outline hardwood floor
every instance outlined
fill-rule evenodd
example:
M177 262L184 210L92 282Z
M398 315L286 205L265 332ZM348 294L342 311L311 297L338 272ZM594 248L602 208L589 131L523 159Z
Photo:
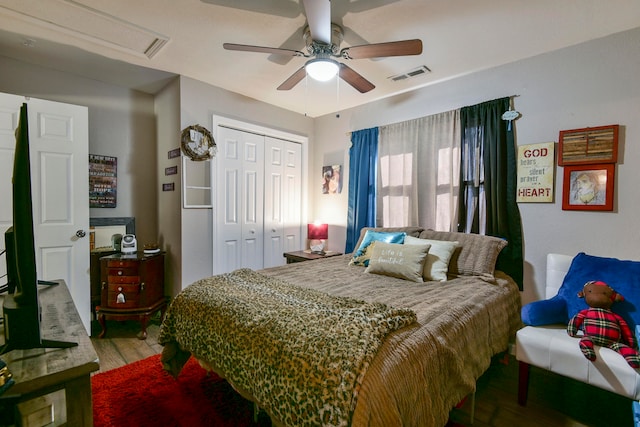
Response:
M532 367L530 379L529 401L525 407L517 404L517 361L511 356L506 359L502 358L495 358L487 372L478 380L476 395L474 423L470 424L471 398L467 398L461 408L452 410L450 426L497 427L633 427L631 403L629 399ZM120 322L108 321L107 339L96 339L100 329L96 321L92 323L93 336L92 341L100 359L100 372L116 368L161 352L163 348L157 342L159 330L159 320L154 317L148 327L148 336L146 340L140 340L135 336L139 329L139 323L130 321Z
M120 367L162 352L162 346L157 343L160 323L156 314L151 320L147 328L147 340L139 340L136 335L140 330L140 323L132 321L107 321L107 331L106 338L102 339L96 338L101 330L100 326L97 321L92 321L91 327L92 331L92 335L91 340L98 355L100 362L100 370L95 373L103 372Z

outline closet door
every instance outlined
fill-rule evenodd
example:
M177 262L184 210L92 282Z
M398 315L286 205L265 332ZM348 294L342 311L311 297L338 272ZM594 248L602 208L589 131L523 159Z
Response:
M214 257L217 261L216 272L221 273L228 272L243 267L257 269L263 268L263 222L264 188L263 184L264 170L264 136L223 127L220 127L218 136L217 175L217 236Z
M283 170L284 174L283 203L283 236L284 252L296 251L303 248L301 241L302 213L302 148L301 144L292 142L286 142L284 149L285 158ZM280 261L284 263L284 257Z
M264 267L271 267L286 264L282 253L300 249L301 205L301 144L270 137L265 137L265 230Z

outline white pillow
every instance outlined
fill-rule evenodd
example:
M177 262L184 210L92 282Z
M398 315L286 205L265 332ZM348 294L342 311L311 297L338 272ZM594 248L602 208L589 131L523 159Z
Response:
M457 241L445 241L417 238L410 236L406 236L404 242L407 245L430 245L423 269L423 279L426 281L446 281L449 263L453 253L459 244Z

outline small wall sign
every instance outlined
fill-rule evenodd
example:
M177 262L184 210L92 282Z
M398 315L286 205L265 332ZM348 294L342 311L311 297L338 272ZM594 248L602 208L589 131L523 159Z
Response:
M173 166L165 168L165 175L173 175L177 174L177 166Z
M115 208L117 201L117 158L110 156L95 155L89 154L89 208Z
M553 202L554 192L555 152L554 149L556 143L553 142L523 145L518 146L517 187L517 202L543 202L548 203Z
M174 191L175 188L174 183L163 183L162 190L165 191Z
M168 151L168 158L170 159L180 157L180 148L175 148L175 149Z

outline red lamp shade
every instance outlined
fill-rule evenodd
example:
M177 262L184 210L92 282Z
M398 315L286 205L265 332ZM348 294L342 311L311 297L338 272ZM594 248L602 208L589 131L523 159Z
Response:
M308 224L308 239L313 240L321 240L328 239L328 224Z

